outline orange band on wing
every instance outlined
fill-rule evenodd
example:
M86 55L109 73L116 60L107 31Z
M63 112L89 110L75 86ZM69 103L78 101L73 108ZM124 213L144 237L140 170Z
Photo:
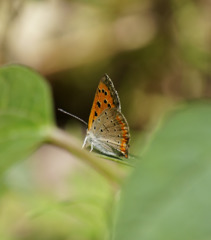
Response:
M120 148L121 152L125 154L123 155L127 158L128 157L127 146L129 139L128 134L128 130L124 127L126 126L125 124L119 116L117 114L116 120L117 118L117 120L121 126L122 134L123 138L122 136L122 140Z

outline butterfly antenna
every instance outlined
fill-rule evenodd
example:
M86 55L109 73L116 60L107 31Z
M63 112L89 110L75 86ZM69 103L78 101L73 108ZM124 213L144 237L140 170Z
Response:
M82 119L70 113L65 111L62 109L58 108L58 110L66 114L71 116L72 117L73 117L78 120L85 124L86 125L88 125L87 122L86 122Z

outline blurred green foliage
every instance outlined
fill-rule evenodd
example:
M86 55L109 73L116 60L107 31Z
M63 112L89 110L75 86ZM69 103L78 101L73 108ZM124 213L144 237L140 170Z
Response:
M148 147L142 157L142 161L138 163L134 172L122 192L122 200L116 228L115 240L141 239L146 240L184 240L210 239L211 235L211 230L210 226L211 220L210 212L211 206L211 195L209 190L210 186L210 162L211 150L210 145L211 139L211 130L210 126L211 116L210 106L211 102L203 102L187 103L177 110L168 115L152 138Z
M1 134L0 149L0 172L4 171L14 162L16 162L24 157L43 142L44 142L47 137L48 128L50 128L53 123L53 119L51 97L49 89L44 80L37 74L29 69L18 66L8 66L0 68L0 87L1 91L0 112L0 130Z
M40 166L35 172L37 161L33 167L33 160L19 162L27 157L41 145L50 141L50 135L54 128L54 123L52 113L52 109L51 96L49 88L44 79L37 73L28 68L18 65L8 65L0 69L0 87L1 91L0 100L0 133L1 137L0 146L0 173L1 189L0 196L1 200L0 213L0 233L1 239L64 239L68 236L75 239L79 238L82 239L99 239L102 235L109 234L107 228L107 222L112 221L110 208L112 209L113 202L111 198L111 190L105 179L86 166L80 166L80 171L73 172L66 180L66 197L56 197L56 190L61 191L62 186L57 187L58 181L54 182L52 194L43 187L43 193L41 188L46 184L41 181L39 185L35 182L42 176ZM57 167L52 171L56 171L56 176L59 172L59 166L63 161L58 162L60 156L57 153ZM45 168L44 178L50 174ZM55 164L52 160L49 165ZM71 167L75 168L74 163ZM39 156L34 158L38 160ZM50 143L54 143L52 139ZM108 209L108 213L104 210ZM32 175L37 174L37 177Z
M211 74L210 70L211 56L210 48L211 20L211 6L209 1L195 0L178 1L174 0L129 0L102 1L42 0L0 0L0 65L13 62L22 63L35 69L46 77L52 87L55 108L63 108L87 121L98 81L105 72L112 78L121 100L122 110L130 125L132 139L130 153L140 155L149 139L155 135L154 131L161 117L171 109L187 100L209 98L211 94ZM0 156L1 166L0 173L4 171L0 191L0 238L5 240L32 239L69 239L74 240L109 239L113 216L113 206L118 198L118 188L108 184L104 178L95 173L92 169L80 164L70 156L54 147L44 146L30 158L24 157L35 148L35 139L37 145L46 139L46 135L42 136L36 130L42 128L43 123L37 122L33 125L21 122L18 126L13 124L13 130L19 129L18 139L14 137L14 142L5 155L5 148L2 143L6 140L2 132L8 132L4 126L9 125L8 119L3 118L1 109L1 127ZM131 194L127 187L123 196L132 196L137 188L135 181L144 189L149 187L145 181L152 180L162 169L164 180L169 181L168 171L172 167L182 167L177 146L183 147L188 159L194 164L194 157L191 153L203 148L203 140L194 139L197 128L202 137L208 138L206 131L209 127L204 122L205 111L201 117L201 108L189 106L192 117L199 113L198 125L189 125L193 120L181 113L181 124L176 117L170 128L164 124L159 130L143 159L128 184L131 188ZM34 88L29 78L18 92L19 96L14 95L14 104L20 107L21 99L28 99L23 105L27 116L33 108L44 109L50 98L43 97L39 89ZM172 220L168 223L170 236L173 231L170 225L177 219L169 216L171 210L175 210L170 200L168 209L164 208L163 217L159 215L144 229L145 223L140 228L140 234L146 234L147 228L152 226L151 239L158 233L156 228L162 229L159 236L163 237L165 220L167 217ZM82 143L84 130L75 120L56 112L58 125L67 126L69 132L79 138ZM133 228L125 227L125 223L133 225L126 218L124 223L120 220L117 230L117 238L126 231L138 227L141 220L142 214ZM5 87L0 88L1 99L0 106L13 96L12 92L6 93ZM126 176L131 169L111 164L112 168ZM130 210L127 198L123 203L127 212L131 210L131 220L135 217L136 205ZM190 141L182 140L182 129L189 126ZM152 173L149 168L144 180L137 175L144 173L139 169L147 169L147 163L154 166ZM25 127L32 134L31 143L23 139ZM25 161L13 165L21 154ZM140 197L148 200L148 193L144 194L140 191ZM30 145L26 149L22 148L22 140ZM13 151L21 146L22 150L15 156ZM52 113L48 112L49 118L46 122L52 123ZM165 133L167 141L160 141L163 133ZM154 212L145 212L151 220ZM179 134L173 140L169 133ZM5 156L14 156L7 162ZM153 189L154 198L156 203L157 196ZM175 202L185 196L179 195ZM178 218L182 217L182 213L178 211ZM34 95L38 102L33 104ZM190 145L194 141L198 147ZM205 209L197 206L197 211ZM183 217L188 215L189 207ZM171 186L164 191L171 191ZM200 194L204 200L205 193ZM26 80L19 79L21 84ZM176 224L181 227L182 221ZM52 111L49 106L46 111ZM152 154L157 147L157 153ZM11 122L17 121L12 117ZM157 166L163 163L162 168ZM200 189L196 186L195 192ZM23 129L19 128L22 123Z

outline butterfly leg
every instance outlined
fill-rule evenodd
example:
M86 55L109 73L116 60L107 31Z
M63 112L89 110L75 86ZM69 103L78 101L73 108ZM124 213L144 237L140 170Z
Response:
M94 151L93 150L93 144L91 142L91 147L90 152Z
M86 136L85 139L83 143L82 148L84 148L86 146L87 138Z

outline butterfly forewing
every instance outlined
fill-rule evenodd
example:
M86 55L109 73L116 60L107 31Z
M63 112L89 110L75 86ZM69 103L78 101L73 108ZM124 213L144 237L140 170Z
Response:
M91 129L93 123L101 114L105 109L110 109L115 108L120 111L121 107L118 94L114 87L114 86L110 78L105 74L100 81L100 82L96 91L95 97L93 103L90 114L88 125L88 130Z

